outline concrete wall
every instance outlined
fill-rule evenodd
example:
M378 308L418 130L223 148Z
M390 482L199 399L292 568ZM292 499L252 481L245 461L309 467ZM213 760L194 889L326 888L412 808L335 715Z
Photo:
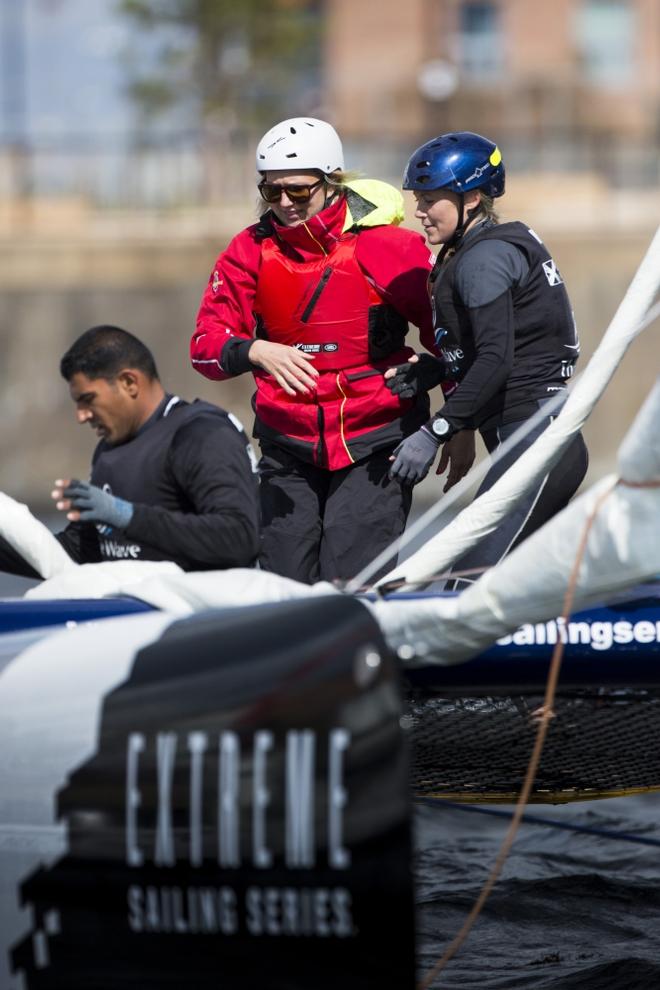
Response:
M52 480L59 475L86 476L95 437L90 429L76 425L67 388L58 373L59 358L79 333L95 323L114 323L132 330L154 349L165 386L188 398L198 396L216 401L237 413L250 428L252 382L249 376L216 386L191 371L186 353L199 299L223 238L171 237L141 239L28 238L0 243L0 291L3 299L0 320L0 488L40 509L47 504ZM570 235L557 230L545 236L572 295L583 346L582 369L614 313L653 235L651 229L609 237L587 232ZM590 481L613 468L616 448L660 369L660 343L657 325L634 344L586 429L592 460ZM420 500L436 499L441 487L433 475L419 491Z
M0 489L37 505L46 504L52 481L56 476L87 476L90 456L97 439L90 428L77 426L67 388L58 371L60 357L77 336L89 326L100 323L118 324L140 336L154 351L165 387L188 398L199 396L225 404L250 423L250 381L229 382L222 389L193 372L188 362L188 345L199 300L219 245L182 239L177 244L154 241L134 243L45 240L0 245L2 311L0 317Z

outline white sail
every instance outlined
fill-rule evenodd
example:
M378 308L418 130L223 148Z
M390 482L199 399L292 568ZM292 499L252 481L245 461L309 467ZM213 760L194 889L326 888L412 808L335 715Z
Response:
M391 647L412 664L433 663L448 665L471 658L523 623L541 622L556 618L561 612L570 574L586 522L600 497L610 490L593 523L580 567L573 605L575 611L660 575L660 378L656 384L619 450L619 474L603 479L520 545L512 554L457 597L381 601L369 604Z
M400 580L412 585L422 582L450 567L453 562L495 530L499 522L531 487L539 482L567 448L575 435L582 427L605 389L634 338L660 314L660 306L650 309L660 286L660 227L654 237L607 331L584 372L573 388L560 414L539 438L489 491L481 495L436 536L410 557L379 580L377 586ZM351 582L351 589L359 588L386 562L378 558ZM510 440L510 445L518 441L527 431L531 422Z
M267 572L249 568L239 568L216 571L185 572L173 562L129 561L109 561L80 565L72 571L57 575L26 592L25 597L33 600L128 596L140 599L156 608L181 616L212 608L235 607L284 601L297 598L340 593L338 589L328 582L320 582L312 586Z
M0 492L0 534L17 552L30 565L44 578L49 578L74 568L77 566L60 544L45 526L33 516L27 506L18 502L5 493Z

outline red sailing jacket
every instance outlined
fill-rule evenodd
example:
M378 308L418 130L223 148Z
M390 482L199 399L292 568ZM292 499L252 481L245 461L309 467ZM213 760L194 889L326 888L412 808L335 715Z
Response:
M429 418L427 395L408 402L392 395L384 385L383 371L407 359L413 351L403 343L409 320L419 327L422 344L434 354L431 314L426 285L433 258L420 235L396 226L401 194L384 183L362 180L352 184L346 195L304 223L291 228L277 224L270 213L234 238L217 262L202 301L190 349L193 366L208 378L221 380L252 369L256 382L254 436L279 444L303 459L333 470L344 468L377 449L395 445ZM246 356L255 335L295 347L314 355L314 366L320 373L315 391L288 396L272 376L251 364Z

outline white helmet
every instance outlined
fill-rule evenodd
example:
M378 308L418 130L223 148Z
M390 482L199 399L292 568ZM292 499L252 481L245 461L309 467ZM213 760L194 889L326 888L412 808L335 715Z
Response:
M326 122L312 118L292 118L276 124L263 136L258 145L256 155L256 167L259 172L296 168L307 169L316 169L328 174L338 169L343 170L344 164L342 144L334 128Z

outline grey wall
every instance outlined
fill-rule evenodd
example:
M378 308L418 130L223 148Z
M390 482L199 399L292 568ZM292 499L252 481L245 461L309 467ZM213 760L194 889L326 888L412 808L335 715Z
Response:
M52 480L58 476L85 476L96 438L90 429L76 425L67 388L58 373L59 358L76 336L90 325L103 322L120 324L144 339L154 350L165 386L189 398L198 396L214 400L235 412L250 428L252 383L249 376L216 386L193 372L188 363L188 347L199 299L221 242L170 241L68 243L64 238L39 244L21 243L0 245L0 488L40 510L47 505ZM597 236L553 237L547 239L571 293L583 344L582 370L614 313L650 241L651 231L609 239ZM592 460L589 480L613 468L616 448L660 368L660 337L657 325L634 344L585 430ZM434 475L420 488L419 500L436 498L441 488Z

